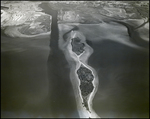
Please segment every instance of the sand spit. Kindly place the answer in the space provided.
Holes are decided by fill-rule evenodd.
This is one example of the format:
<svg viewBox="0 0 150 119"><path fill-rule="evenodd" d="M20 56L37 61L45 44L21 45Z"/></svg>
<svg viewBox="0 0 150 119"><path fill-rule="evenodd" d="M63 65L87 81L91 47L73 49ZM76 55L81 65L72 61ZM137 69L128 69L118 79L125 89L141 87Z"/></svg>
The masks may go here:
<svg viewBox="0 0 150 119"><path fill-rule="evenodd" d="M86 43L86 40L83 34L77 31L72 30L69 34L64 45L60 45L60 49L62 49L68 62L69 63L71 68L70 75L70 79L74 90L78 112L81 118L97 118L99 117L95 112L92 107L92 101L97 90L98 86L98 78L95 70L90 66L87 63L89 56L93 53L93 49ZM68 29L71 29L73 27L68 27ZM61 25L59 28L61 29ZM60 40L61 42L64 40ZM62 38L61 36L60 38Z"/></svg>

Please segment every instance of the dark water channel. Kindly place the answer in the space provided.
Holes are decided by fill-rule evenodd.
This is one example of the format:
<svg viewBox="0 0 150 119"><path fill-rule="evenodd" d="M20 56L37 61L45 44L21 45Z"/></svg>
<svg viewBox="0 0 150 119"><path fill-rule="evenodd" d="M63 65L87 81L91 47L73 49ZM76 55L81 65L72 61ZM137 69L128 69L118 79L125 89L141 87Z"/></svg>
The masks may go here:
<svg viewBox="0 0 150 119"><path fill-rule="evenodd" d="M5 35L1 31L1 102L1 110L2 117L71 117L75 117L80 118L77 110L75 98L72 85L70 81L69 72L70 74L70 67L65 57L63 52L59 49L58 44L58 33L56 16L54 14L54 25L51 26L52 32L50 41L50 35L45 36L41 37L31 38L12 38ZM94 51L88 60L88 64L95 69L98 75L99 81L99 85L98 90L93 100L93 107L95 111L100 117L104 117L108 118L113 117L131 117L129 118L149 117L149 56L148 49L149 45L147 45L144 41L144 45L140 45L143 47L146 46L146 51L134 48L128 46L118 42L114 42L111 38L103 40L93 40L92 38L96 38L95 34L99 31L95 27L96 30L87 35L88 43L93 49ZM83 27L79 27L80 31L86 34L89 29ZM103 35L103 32L100 32L100 35ZM100 31L106 30L105 29L101 29ZM49 12L47 8L45 11ZM90 25L94 28L95 26ZM109 37L109 31L108 34Z"/></svg>

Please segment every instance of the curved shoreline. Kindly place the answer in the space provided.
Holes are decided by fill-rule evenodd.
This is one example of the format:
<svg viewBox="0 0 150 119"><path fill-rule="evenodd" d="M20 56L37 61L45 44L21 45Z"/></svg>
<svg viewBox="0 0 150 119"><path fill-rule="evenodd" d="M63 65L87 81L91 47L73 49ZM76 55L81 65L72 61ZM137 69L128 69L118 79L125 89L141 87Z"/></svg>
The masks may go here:
<svg viewBox="0 0 150 119"><path fill-rule="evenodd" d="M10 26L9 28L8 26L4 32L6 35L13 37L18 37L29 38L33 38L37 37L44 36L48 35L48 37L50 33L51 35L51 30L50 32L42 33L35 35L26 35L19 32L19 27ZM13 31L13 32L12 33L12 31Z"/></svg>

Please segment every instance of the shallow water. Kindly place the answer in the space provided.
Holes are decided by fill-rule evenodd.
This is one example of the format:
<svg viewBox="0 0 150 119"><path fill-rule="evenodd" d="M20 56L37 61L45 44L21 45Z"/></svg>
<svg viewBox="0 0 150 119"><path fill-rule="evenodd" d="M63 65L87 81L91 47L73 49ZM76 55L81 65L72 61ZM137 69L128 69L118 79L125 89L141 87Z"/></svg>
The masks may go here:
<svg viewBox="0 0 150 119"><path fill-rule="evenodd" d="M93 108L100 117L107 117L105 118L114 117L114 118L121 117L140 118L149 117L149 50L149 45L148 43L149 35L147 26L149 22L139 29L135 30L135 28L143 24L143 19L127 19L123 20L118 16L111 18L110 18L93 13L89 19L88 14L81 14L80 10L75 11L81 16L84 16L84 19L77 19L71 23L61 20L59 25L60 37L67 33L65 40L59 39L59 44L61 48L49 47L50 43L50 38L49 33L39 36L27 38L16 38L15 35L17 32L9 32L13 30L13 25L8 33L13 34L7 37L2 30L1 35L1 101L2 117L58 117L56 118L65 117L75 117L79 118L79 116L74 93L72 83L70 79L70 71L76 63L73 61L68 62L65 52L67 42L66 38L70 37L70 30L75 27L79 28L74 30L83 34L86 38L86 43L94 50L87 61L88 65L94 69L98 76L99 85L96 93L93 99ZM93 8L88 11L89 13L93 12ZM115 19L118 17L118 20Z"/></svg>

